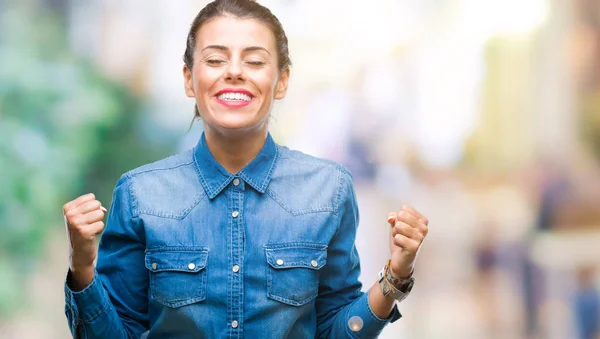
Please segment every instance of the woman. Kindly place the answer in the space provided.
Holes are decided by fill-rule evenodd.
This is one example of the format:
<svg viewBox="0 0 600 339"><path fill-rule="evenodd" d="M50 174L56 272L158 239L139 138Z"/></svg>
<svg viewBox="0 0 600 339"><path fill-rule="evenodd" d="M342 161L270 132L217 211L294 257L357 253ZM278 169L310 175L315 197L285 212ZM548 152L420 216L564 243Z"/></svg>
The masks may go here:
<svg viewBox="0 0 600 339"><path fill-rule="evenodd" d="M65 287L67 319L74 336L84 338L137 338L148 330L148 338L219 338L223 337L314 338L376 337L387 323L401 317L394 304L410 293L415 256L427 232L428 220L410 206L389 214L391 258L368 293L361 292L359 259L354 243L359 216L350 174L342 166L276 145L267 130L273 101L285 98L290 72L287 38L277 18L266 8L251 0L217 0L206 6L194 20L189 33L183 71L186 95L196 100L196 115L203 120L204 134L193 150L138 168L123 175L116 186L106 228L102 222L105 210L92 194L84 195L64 205L64 211L71 246L70 267ZM103 231L95 268L96 250L94 238Z"/></svg>

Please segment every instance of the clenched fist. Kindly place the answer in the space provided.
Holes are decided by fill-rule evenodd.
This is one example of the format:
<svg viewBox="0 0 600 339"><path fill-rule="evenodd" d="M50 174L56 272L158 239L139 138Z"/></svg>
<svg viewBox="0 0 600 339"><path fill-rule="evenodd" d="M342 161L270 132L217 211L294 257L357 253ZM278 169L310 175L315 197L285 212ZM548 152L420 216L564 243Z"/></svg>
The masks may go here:
<svg viewBox="0 0 600 339"><path fill-rule="evenodd" d="M104 230L104 215L107 210L101 205L100 201L96 200L94 194L90 193L79 197L74 200L67 203L63 206L63 210L70 251L71 288L78 290L85 288L93 280L94 274L94 264L97 254L95 239Z"/></svg>
<svg viewBox="0 0 600 339"><path fill-rule="evenodd" d="M428 233L429 220L413 208L409 206L403 206L399 212L393 212L388 214L388 223L392 226L390 243L391 251L391 260L390 269L392 276L398 279L403 279L409 277L412 273L418 252L424 240Z"/></svg>

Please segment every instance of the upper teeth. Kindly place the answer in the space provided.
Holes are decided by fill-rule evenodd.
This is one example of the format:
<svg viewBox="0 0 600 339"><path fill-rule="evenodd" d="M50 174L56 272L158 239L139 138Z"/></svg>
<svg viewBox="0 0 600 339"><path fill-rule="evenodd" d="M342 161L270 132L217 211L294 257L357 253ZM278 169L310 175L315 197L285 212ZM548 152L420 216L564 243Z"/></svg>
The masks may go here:
<svg viewBox="0 0 600 339"><path fill-rule="evenodd" d="M229 92L227 93L223 93L218 96L218 99L223 100L237 100L250 101L251 99L252 98L248 95L241 93L235 93Z"/></svg>

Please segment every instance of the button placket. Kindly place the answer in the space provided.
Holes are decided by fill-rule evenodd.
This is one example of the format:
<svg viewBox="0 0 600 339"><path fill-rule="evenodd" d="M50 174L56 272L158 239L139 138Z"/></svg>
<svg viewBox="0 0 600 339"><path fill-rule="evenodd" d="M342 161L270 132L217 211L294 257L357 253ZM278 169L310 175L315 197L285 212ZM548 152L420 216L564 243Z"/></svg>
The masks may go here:
<svg viewBox="0 0 600 339"><path fill-rule="evenodd" d="M232 195L229 201L230 217L229 227L231 227L229 234L228 249L230 254L228 260L231 270L228 276L229 287L228 290L228 319L231 333L242 331L243 307L243 280L240 263L243 263L244 241L244 221L241 214L244 203L244 182L239 178L233 178L229 191Z"/></svg>

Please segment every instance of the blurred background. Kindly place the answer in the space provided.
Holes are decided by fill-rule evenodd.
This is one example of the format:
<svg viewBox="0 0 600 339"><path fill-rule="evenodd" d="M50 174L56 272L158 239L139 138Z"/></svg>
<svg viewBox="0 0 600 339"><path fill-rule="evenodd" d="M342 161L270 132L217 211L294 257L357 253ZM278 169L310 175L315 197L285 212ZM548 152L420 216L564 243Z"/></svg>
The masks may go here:
<svg viewBox="0 0 600 339"><path fill-rule="evenodd" d="M268 0L262 0L281 20L289 38L293 68L288 97L275 105L271 131L278 143L343 163L353 172L362 217L357 242L363 267L361 279L368 288L388 256L386 214L408 203L429 216L431 231L419 258L414 293L400 306L404 318L386 328L381 338L558 338L600 338L600 20L599 0ZM63 310L63 281L69 263L61 205L81 194L92 191L108 207L118 176L131 169L194 146L203 128L199 123L190 128L194 102L183 94L182 59L189 24L207 1L0 0L0 338L68 338L69 334Z"/></svg>

